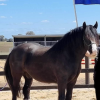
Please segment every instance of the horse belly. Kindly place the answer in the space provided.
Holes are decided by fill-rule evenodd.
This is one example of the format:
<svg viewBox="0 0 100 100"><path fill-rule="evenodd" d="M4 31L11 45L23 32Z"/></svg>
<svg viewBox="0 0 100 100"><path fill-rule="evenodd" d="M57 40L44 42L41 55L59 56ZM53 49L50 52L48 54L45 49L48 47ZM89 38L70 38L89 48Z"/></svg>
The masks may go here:
<svg viewBox="0 0 100 100"><path fill-rule="evenodd" d="M57 80L53 72L54 71L52 71L49 69L43 69L45 70L36 68L29 68L28 66L27 73L31 75L31 77L32 77L36 80L41 82L52 83L56 83L57 81ZM29 70L30 69L32 70Z"/></svg>
<svg viewBox="0 0 100 100"><path fill-rule="evenodd" d="M56 76L52 76L48 74L41 75L43 74L40 73L38 73L35 75L33 75L33 78L38 81L42 82L51 83L56 83L57 81L55 77ZM39 75L38 77L37 74Z"/></svg>

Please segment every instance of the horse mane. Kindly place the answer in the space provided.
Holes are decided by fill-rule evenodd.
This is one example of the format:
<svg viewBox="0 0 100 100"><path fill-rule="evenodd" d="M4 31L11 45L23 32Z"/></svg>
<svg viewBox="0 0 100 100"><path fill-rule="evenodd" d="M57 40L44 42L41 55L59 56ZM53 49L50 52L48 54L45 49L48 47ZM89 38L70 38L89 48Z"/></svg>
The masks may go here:
<svg viewBox="0 0 100 100"><path fill-rule="evenodd" d="M76 48L78 45L78 47L81 46L82 48L82 43L79 42L82 41L83 43L83 27L79 27L77 28L76 28L66 33L55 45L51 47L52 48L47 51L50 52L57 52L55 53L59 52L57 53L62 52L65 48L69 51L68 52L71 50L76 50L73 48ZM74 52L75 52L76 51L74 51Z"/></svg>

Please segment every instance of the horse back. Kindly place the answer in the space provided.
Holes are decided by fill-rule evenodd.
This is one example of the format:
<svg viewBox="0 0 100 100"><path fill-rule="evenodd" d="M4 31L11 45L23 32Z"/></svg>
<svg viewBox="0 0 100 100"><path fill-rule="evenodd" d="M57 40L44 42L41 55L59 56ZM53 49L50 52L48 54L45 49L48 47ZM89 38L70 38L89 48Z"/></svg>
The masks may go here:
<svg viewBox="0 0 100 100"><path fill-rule="evenodd" d="M36 44L32 43L24 43L19 45L15 47L14 47L10 54L9 64L10 63L12 65L20 66L20 67L24 66L25 62L28 63L31 59L33 56L40 55L44 54L49 48L50 47L45 47L39 44L35 43Z"/></svg>

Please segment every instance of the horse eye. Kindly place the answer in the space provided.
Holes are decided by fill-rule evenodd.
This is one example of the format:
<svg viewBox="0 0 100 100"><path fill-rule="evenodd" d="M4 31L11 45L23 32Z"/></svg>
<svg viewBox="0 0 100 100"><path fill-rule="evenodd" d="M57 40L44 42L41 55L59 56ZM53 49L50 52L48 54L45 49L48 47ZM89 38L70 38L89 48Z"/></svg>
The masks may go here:
<svg viewBox="0 0 100 100"><path fill-rule="evenodd" d="M88 33L87 36L88 40L90 37Z"/></svg>

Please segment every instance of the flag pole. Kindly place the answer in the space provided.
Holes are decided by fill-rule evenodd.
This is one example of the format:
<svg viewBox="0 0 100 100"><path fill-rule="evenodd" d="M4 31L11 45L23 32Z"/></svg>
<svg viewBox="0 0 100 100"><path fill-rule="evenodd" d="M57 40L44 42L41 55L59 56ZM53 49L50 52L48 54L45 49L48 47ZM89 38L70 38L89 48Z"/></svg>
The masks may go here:
<svg viewBox="0 0 100 100"><path fill-rule="evenodd" d="M75 1L76 0L73 0L74 9L76 22L76 26L78 27L77 15L76 12Z"/></svg>

